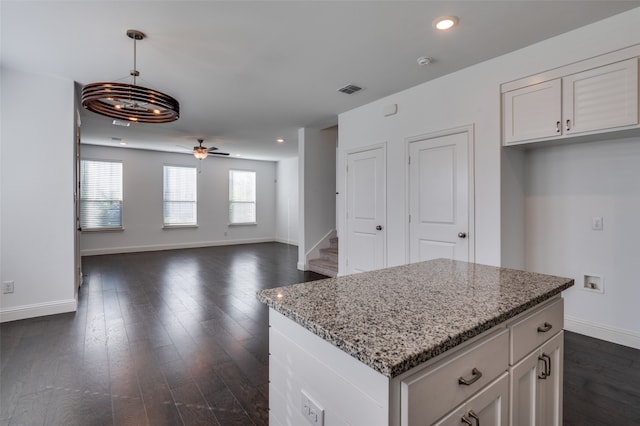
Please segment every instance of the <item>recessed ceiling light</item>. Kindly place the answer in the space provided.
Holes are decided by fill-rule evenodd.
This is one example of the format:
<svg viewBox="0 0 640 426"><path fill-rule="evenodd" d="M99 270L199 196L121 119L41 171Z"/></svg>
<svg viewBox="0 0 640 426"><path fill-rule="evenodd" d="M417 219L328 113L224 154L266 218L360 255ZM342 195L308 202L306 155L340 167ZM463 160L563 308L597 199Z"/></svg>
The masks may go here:
<svg viewBox="0 0 640 426"><path fill-rule="evenodd" d="M235 154L236 157L241 157L241 154Z"/></svg>
<svg viewBox="0 0 640 426"><path fill-rule="evenodd" d="M276 142L280 143L284 143L285 141L286 140L282 138L278 138L277 140L276 138Z"/></svg>
<svg viewBox="0 0 640 426"><path fill-rule="evenodd" d="M123 146L127 145L127 142L123 141L122 140L119 144Z"/></svg>
<svg viewBox="0 0 640 426"><path fill-rule="evenodd" d="M447 30L457 25L459 21L459 18L455 16L445 16L443 17L438 18L433 22L433 26L437 29L442 31Z"/></svg>

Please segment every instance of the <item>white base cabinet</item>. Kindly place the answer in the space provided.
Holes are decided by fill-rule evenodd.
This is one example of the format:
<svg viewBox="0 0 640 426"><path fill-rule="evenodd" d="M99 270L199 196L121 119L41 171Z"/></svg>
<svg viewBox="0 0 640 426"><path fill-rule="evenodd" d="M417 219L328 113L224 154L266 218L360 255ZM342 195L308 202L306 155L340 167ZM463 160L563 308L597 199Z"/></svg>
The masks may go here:
<svg viewBox="0 0 640 426"><path fill-rule="evenodd" d="M561 330L555 336L512 367L509 372L510 402L510 424L521 426L562 426L562 408L563 348L564 334Z"/></svg>
<svg viewBox="0 0 640 426"><path fill-rule="evenodd" d="M415 426L419 425L496 426L562 425L563 325L563 300L558 296L511 319L443 354L394 378L384 376L274 310L270 309L269 419L275 425L311 425L306 408L310 402L322 412L322 423L316 425Z"/></svg>
<svg viewBox="0 0 640 426"><path fill-rule="evenodd" d="M502 376L459 407L455 409L452 413L436 423L435 426L458 426L462 425L475 426L483 425L494 426L508 425L508 374L504 373Z"/></svg>

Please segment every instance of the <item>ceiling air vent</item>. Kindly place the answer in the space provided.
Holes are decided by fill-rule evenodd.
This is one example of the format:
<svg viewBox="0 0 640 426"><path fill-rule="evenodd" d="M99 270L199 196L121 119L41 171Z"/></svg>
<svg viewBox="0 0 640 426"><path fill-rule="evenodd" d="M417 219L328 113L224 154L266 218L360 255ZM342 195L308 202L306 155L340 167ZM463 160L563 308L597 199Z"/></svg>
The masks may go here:
<svg viewBox="0 0 640 426"><path fill-rule="evenodd" d="M348 84L341 88L337 89L338 92L341 92L349 95L359 91L363 88L353 84Z"/></svg>

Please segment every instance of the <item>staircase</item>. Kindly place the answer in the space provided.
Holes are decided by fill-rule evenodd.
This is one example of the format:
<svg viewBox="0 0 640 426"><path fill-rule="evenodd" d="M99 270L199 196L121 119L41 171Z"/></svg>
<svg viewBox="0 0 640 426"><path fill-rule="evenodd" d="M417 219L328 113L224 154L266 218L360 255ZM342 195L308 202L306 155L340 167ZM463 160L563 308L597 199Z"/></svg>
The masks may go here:
<svg viewBox="0 0 640 426"><path fill-rule="evenodd" d="M338 237L330 238L330 247L320 249L320 258L309 260L309 270L330 277L336 277L338 272Z"/></svg>

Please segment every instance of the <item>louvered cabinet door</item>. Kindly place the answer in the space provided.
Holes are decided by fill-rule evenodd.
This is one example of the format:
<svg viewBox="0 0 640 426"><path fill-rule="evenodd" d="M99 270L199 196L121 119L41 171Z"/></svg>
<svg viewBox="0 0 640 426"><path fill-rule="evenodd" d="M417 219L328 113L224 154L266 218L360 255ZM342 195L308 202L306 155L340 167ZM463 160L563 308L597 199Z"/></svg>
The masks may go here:
<svg viewBox="0 0 640 426"><path fill-rule="evenodd" d="M596 68L562 78L563 96L563 134L568 135L586 132L596 131L618 127L637 125L639 121L638 110L638 57Z"/></svg>

